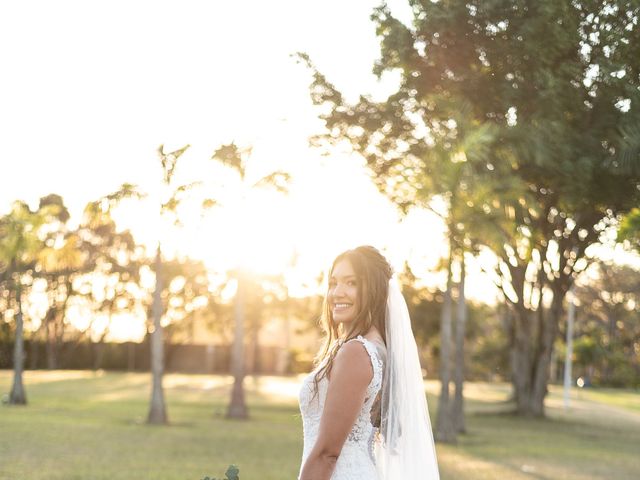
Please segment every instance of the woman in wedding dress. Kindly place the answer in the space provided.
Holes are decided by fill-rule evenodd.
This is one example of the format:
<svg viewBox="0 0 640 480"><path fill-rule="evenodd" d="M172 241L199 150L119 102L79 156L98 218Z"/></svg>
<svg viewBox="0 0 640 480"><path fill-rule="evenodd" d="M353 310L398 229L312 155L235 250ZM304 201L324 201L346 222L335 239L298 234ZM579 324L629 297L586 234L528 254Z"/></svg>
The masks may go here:
<svg viewBox="0 0 640 480"><path fill-rule="evenodd" d="M336 258L329 273L329 282L323 310L322 323L326 333L325 343L316 360L316 368L304 379L299 399L303 422L304 444L299 480L438 480L439 476L418 354L406 305L388 262L375 247L363 246L343 253Z"/></svg>

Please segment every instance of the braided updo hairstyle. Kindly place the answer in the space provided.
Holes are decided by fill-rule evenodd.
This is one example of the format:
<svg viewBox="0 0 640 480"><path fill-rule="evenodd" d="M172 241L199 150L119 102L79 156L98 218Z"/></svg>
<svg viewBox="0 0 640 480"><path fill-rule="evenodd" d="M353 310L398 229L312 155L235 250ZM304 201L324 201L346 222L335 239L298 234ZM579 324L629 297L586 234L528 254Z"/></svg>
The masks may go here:
<svg viewBox="0 0 640 480"><path fill-rule="evenodd" d="M355 273L360 308L353 321L349 322L348 327L334 322L331 308L327 296L325 296L321 321L325 334L324 344L315 360L315 366L320 365L326 358L326 362L317 372L314 379L315 392L317 393L319 381L330 374L336 354L343 343L360 335L365 335L372 326L376 327L386 345L385 322L386 309L389 281L393 273L391 266L385 257L375 248L371 246L361 246L354 249L345 251L336 257L329 272L330 279L336 265L343 260L349 261Z"/></svg>

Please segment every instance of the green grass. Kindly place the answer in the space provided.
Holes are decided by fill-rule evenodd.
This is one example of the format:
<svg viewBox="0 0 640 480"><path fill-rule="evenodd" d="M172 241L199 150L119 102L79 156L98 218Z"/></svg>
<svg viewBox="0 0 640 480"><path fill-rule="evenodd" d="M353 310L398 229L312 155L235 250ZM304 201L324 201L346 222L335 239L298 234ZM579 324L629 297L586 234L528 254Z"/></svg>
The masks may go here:
<svg viewBox="0 0 640 480"><path fill-rule="evenodd" d="M247 378L246 384L251 417L250 421L231 421L224 418L230 383L229 377L197 375L167 375L165 380L170 426L156 427L146 425L150 378L149 374L27 371L25 378L29 403L27 407L0 405L0 479L66 479L120 479L199 480L206 475L221 477L230 463L239 465L242 480L281 480L297 478L301 453L301 423L296 400L298 378ZM543 420L522 419L509 414L509 386L502 384L470 383L466 385L468 434L460 436L458 446L437 445L442 480L526 479L617 480L637 479L640 468L640 396L639 392L610 390L574 392L571 410L564 412L560 390L552 388L547 404L548 418ZM432 416L437 405L437 384L430 382L427 387ZM11 380L11 371L0 371L0 393L9 391Z"/></svg>
<svg viewBox="0 0 640 480"><path fill-rule="evenodd" d="M603 389L589 389L581 390L577 395L577 397L616 406L635 411L636 413L640 413L640 390Z"/></svg>

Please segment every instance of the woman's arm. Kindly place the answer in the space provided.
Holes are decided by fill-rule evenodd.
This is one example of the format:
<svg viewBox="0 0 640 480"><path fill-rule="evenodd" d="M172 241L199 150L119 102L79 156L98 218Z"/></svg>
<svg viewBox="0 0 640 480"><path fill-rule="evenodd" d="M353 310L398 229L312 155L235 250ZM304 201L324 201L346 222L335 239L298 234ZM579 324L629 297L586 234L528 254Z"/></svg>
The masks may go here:
<svg viewBox="0 0 640 480"><path fill-rule="evenodd" d="M367 388L373 376L373 369L367 352L361 342L352 341L344 344L335 357L331 373L317 440L306 461L299 480L329 480L333 472L338 457L364 402Z"/></svg>

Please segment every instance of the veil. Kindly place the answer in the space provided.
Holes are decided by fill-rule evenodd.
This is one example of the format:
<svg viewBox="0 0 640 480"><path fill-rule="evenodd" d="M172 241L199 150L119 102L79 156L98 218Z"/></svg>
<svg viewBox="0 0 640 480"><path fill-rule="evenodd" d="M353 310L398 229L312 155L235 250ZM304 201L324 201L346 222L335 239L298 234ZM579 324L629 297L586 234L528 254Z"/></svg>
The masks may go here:
<svg viewBox="0 0 640 480"><path fill-rule="evenodd" d="M376 442L375 453L378 475L381 480L440 480L433 437L428 411L417 347L412 331L408 309L396 279L391 277L388 290L386 317L386 333L387 357L381 399L381 410L380 441Z"/></svg>

